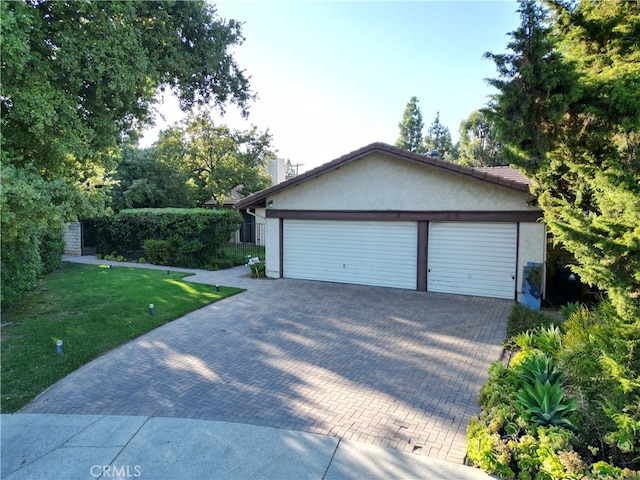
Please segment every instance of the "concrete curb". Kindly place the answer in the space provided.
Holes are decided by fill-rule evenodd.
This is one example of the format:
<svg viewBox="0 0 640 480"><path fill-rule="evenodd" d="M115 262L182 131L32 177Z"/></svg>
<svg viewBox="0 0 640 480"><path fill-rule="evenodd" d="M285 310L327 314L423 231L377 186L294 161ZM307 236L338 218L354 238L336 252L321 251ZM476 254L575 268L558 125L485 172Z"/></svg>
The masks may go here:
<svg viewBox="0 0 640 480"><path fill-rule="evenodd" d="M440 460L327 436L260 426L214 421L134 416L13 414L0 416L2 457L0 475L6 480L71 478L75 479L118 478L193 480L218 478L243 480L256 479L315 479L319 480L356 479L445 479L476 480L493 478L477 469Z"/></svg>

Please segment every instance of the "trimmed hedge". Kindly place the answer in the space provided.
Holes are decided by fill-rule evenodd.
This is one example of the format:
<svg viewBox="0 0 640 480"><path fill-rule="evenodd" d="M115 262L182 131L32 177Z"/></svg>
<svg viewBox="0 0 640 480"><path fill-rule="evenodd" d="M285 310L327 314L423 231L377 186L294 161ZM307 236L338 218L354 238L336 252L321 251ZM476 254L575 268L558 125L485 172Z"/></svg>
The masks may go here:
<svg viewBox="0 0 640 480"><path fill-rule="evenodd" d="M136 253L143 253L149 263L190 268L206 268L214 266L222 254L222 249L232 235L241 226L242 218L238 212L229 210L162 208L163 209L132 209L124 210L111 217L105 217L97 221L98 233L98 254L129 257Z"/></svg>

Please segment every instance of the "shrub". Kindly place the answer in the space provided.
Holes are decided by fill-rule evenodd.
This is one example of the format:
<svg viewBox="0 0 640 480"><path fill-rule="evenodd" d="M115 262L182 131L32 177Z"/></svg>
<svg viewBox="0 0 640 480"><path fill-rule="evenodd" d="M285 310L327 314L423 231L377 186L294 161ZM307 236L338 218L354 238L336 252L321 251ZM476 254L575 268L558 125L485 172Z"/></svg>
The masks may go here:
<svg viewBox="0 0 640 480"><path fill-rule="evenodd" d="M623 454L633 454L640 451L640 397L638 397L634 405L630 405L621 410L610 403L604 406L604 411L615 423L616 429L605 434L605 441L619 450Z"/></svg>
<svg viewBox="0 0 640 480"><path fill-rule="evenodd" d="M613 466L603 461L594 463L592 470L588 478L612 480L629 480L633 479L637 480L640 479L640 475L638 472L627 469L623 469L619 467Z"/></svg>
<svg viewBox="0 0 640 480"><path fill-rule="evenodd" d="M576 312L580 309L580 303L578 302L571 302L561 306L560 309L561 314L564 319L567 320Z"/></svg>
<svg viewBox="0 0 640 480"><path fill-rule="evenodd" d="M36 286L42 271L42 264L39 253L38 240L37 235L31 235L16 240L11 243L11 248L3 247L1 252L2 258L2 262L0 270L0 274L2 278L2 287L0 290L2 307L7 307L13 304L21 298L23 294Z"/></svg>
<svg viewBox="0 0 640 480"><path fill-rule="evenodd" d="M65 244L62 229L53 229L12 241L11 248L2 248L2 264L0 269L1 281L1 305L6 308L22 298L23 294L37 286L40 276L57 270L61 267Z"/></svg>
<svg viewBox="0 0 640 480"><path fill-rule="evenodd" d="M520 333L535 329L535 328L552 326L559 322L554 317L529 308L523 304L517 303L513 306L508 318L506 338L509 340Z"/></svg>
<svg viewBox="0 0 640 480"><path fill-rule="evenodd" d="M468 426L468 458L487 472L509 478L514 476L524 479L622 479L640 478L640 396L640 322L624 322L608 302L603 301L593 312L580 305L561 326L538 326L531 330L517 334L512 339L511 345L522 349L511 359L509 367L497 362L490 367L488 381L481 387L479 400L483 410ZM529 312L524 311L524 316L531 317Z"/></svg>
<svg viewBox="0 0 640 480"><path fill-rule="evenodd" d="M524 350L530 350L535 348L533 331L529 330L527 331L518 333L513 339L513 343L521 349Z"/></svg>
<svg viewBox="0 0 640 480"><path fill-rule="evenodd" d="M256 278L265 276L266 268L265 263L257 257L253 257L249 256L248 262L246 265L250 267L252 277Z"/></svg>
<svg viewBox="0 0 640 480"><path fill-rule="evenodd" d="M613 459L618 466L640 469L640 433L637 429L640 419L639 407L640 403L640 322L628 323L623 321L609 302L604 301L592 311L582 307L572 314L564 325L563 348L559 356L560 366L565 372L572 389L584 399L576 420L576 424L586 445L595 445L600 449L595 458L604 460Z"/></svg>
<svg viewBox="0 0 640 480"><path fill-rule="evenodd" d="M515 472L510 468L511 460L511 456L506 444L501 438L499 433L493 432L486 428L486 424L488 413L484 411L481 416L475 417L470 422L467 435L468 443L467 455L469 460L475 465L490 474L496 475L500 478L515 478Z"/></svg>
<svg viewBox="0 0 640 480"><path fill-rule="evenodd" d="M214 270L227 269L236 266L233 261L229 259L224 258L222 259L214 259L209 262L205 267L210 270Z"/></svg>
<svg viewBox="0 0 640 480"><path fill-rule="evenodd" d="M90 209L89 203L83 200L84 195L70 183L60 178L45 179L40 171L32 165L14 166L10 151L0 149L0 287L0 303L2 307L7 307L23 298L24 294L37 285L40 277L45 271L57 269L62 254L60 241L66 220L72 220L71 212L80 213L78 207Z"/></svg>
<svg viewBox="0 0 640 480"><path fill-rule="evenodd" d="M62 264L62 257L64 253L65 245L64 235L62 230L50 230L45 234L44 234L40 242L39 249L42 266L42 273L45 274L51 273L61 268Z"/></svg>
<svg viewBox="0 0 640 480"><path fill-rule="evenodd" d="M160 265L170 265L171 255L169 242L165 240L150 240L152 239L144 241L144 252L150 263Z"/></svg>
<svg viewBox="0 0 640 480"><path fill-rule="evenodd" d="M562 343L562 334L559 328L555 325L551 325L546 327L540 327L536 332L534 336L534 345L543 352L548 355L554 355L561 349Z"/></svg>
<svg viewBox="0 0 640 480"><path fill-rule="evenodd" d="M489 377L487 382L481 387L479 395L479 402L483 409L488 410L499 405L509 405L513 400L515 391L519 388L519 383L513 370L507 368L499 361L492 363L489 369Z"/></svg>
<svg viewBox="0 0 640 480"><path fill-rule="evenodd" d="M200 259L204 246L198 239L185 240L174 237L169 240L173 254L172 264L179 267L190 268L198 268L199 266L203 266Z"/></svg>
<svg viewBox="0 0 640 480"><path fill-rule="evenodd" d="M192 268L203 268L215 258L220 258L223 246L227 243L231 235L241 225L241 218L238 212L227 210L195 209L139 209L123 210L114 216L101 219L97 222L99 232L98 251L102 254L110 252L119 255L125 255L129 252L144 250L144 254L150 263L154 263ZM166 243L154 244L148 241Z"/></svg>

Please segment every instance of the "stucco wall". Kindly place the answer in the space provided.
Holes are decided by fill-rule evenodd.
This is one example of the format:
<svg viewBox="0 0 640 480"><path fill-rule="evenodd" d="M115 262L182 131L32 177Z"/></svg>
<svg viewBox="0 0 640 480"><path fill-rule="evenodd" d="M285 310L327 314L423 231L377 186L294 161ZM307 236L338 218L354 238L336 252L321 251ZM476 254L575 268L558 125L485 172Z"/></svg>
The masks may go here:
<svg viewBox="0 0 640 480"><path fill-rule="evenodd" d="M329 210L394 210L409 211L464 210L470 211L491 210L529 211L536 209L526 204L526 194L517 192L474 179L469 179L433 168L427 168L380 154L374 154L363 159L352 162L336 170L328 172L317 178L311 179L300 185L276 194L268 198L276 209Z"/></svg>
<svg viewBox="0 0 640 480"><path fill-rule="evenodd" d="M265 235L266 246L265 253L266 275L267 277L276 278L280 278L280 253L279 230L279 219L271 218L266 218Z"/></svg>
<svg viewBox="0 0 640 480"><path fill-rule="evenodd" d="M546 249L546 227L542 222L532 223L520 223L519 230L519 238L518 259L517 268L518 276L516 285L517 287L518 300L520 301L523 289L524 273L524 268L528 262L533 262L542 263L545 269ZM547 277L543 269L543 278ZM543 298L545 286L543 281Z"/></svg>

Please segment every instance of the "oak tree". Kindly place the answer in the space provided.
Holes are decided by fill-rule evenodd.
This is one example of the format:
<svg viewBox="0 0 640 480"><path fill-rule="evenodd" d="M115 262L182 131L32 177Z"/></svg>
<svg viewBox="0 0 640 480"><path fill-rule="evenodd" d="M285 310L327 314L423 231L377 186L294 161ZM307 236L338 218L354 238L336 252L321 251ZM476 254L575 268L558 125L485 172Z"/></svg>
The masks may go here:
<svg viewBox="0 0 640 480"><path fill-rule="evenodd" d="M2 24L0 101L2 126L0 139L2 170L2 299L4 303L35 282L40 269L37 261L24 265L21 258L35 258L39 242L46 230L60 229L63 223L91 213L102 203L101 185L105 174L115 166L118 146L129 132L151 121L153 104L160 89L170 89L176 93L184 109L201 104L211 104L223 109L226 104L235 103L246 113L252 95L246 76L236 63L228 48L244 41L237 21L218 19L214 6L202 1L116 1L102 2L22 0L0 2L0 16Z"/></svg>

